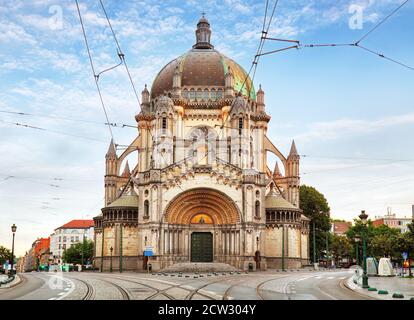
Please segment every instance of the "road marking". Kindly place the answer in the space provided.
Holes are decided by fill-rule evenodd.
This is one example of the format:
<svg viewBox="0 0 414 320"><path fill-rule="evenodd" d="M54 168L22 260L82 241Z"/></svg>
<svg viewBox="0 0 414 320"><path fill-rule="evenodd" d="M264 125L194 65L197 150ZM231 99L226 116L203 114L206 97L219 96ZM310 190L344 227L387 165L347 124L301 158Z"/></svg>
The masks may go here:
<svg viewBox="0 0 414 320"><path fill-rule="evenodd" d="M348 277L341 277L338 279L343 280L347 278Z"/></svg>
<svg viewBox="0 0 414 320"><path fill-rule="evenodd" d="M70 287L64 289L65 291L69 291L70 289Z"/></svg>
<svg viewBox="0 0 414 320"><path fill-rule="evenodd" d="M49 300L56 300L58 298L54 297L52 298L47 299Z"/></svg>
<svg viewBox="0 0 414 320"><path fill-rule="evenodd" d="M66 292L62 292L57 295L61 296L65 294L65 293Z"/></svg>
<svg viewBox="0 0 414 320"><path fill-rule="evenodd" d="M314 278L318 279L322 279L324 277L320 276L318 276Z"/></svg>

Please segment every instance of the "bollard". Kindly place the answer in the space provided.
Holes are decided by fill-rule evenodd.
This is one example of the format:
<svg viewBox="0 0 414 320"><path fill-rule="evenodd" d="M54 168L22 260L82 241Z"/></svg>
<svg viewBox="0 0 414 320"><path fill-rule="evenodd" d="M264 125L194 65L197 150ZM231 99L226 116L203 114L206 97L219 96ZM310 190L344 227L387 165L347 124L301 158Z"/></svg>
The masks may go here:
<svg viewBox="0 0 414 320"><path fill-rule="evenodd" d="M404 295L400 293L395 293L391 296L394 298L400 299L404 298Z"/></svg>
<svg viewBox="0 0 414 320"><path fill-rule="evenodd" d="M389 293L388 292L387 290L379 290L378 293L379 294L385 295Z"/></svg>

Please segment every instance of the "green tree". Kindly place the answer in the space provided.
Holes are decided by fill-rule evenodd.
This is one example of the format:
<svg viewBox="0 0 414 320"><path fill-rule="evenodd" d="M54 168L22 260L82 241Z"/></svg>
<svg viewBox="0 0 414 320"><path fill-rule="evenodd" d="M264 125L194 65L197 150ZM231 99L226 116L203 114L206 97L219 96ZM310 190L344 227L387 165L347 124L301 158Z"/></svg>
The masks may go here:
<svg viewBox="0 0 414 320"><path fill-rule="evenodd" d="M11 256L11 250L8 249L3 246L0 246L0 263L1 265L5 263L5 262L10 260Z"/></svg>
<svg viewBox="0 0 414 320"><path fill-rule="evenodd" d="M83 252L83 260L85 265L87 260L91 261L93 256L93 251L94 245L93 241L92 241L85 239L85 241L74 244L69 248L65 250L62 257L65 263L81 264L82 258L82 250Z"/></svg>
<svg viewBox="0 0 414 320"><path fill-rule="evenodd" d="M303 211L303 214L310 219L310 241L311 257L313 260L313 254L315 249L317 259L322 256L322 252L326 247L326 236L331 228L330 218L329 215L330 209L327 201L323 194L316 190L314 187L303 185L300 188L300 207ZM315 225L316 248L313 247L313 226Z"/></svg>
<svg viewBox="0 0 414 320"><path fill-rule="evenodd" d="M352 246L349 240L346 236L337 235L335 234L331 234L330 237L329 250L331 255L334 260L337 266L342 258L346 258L350 256L352 250Z"/></svg>

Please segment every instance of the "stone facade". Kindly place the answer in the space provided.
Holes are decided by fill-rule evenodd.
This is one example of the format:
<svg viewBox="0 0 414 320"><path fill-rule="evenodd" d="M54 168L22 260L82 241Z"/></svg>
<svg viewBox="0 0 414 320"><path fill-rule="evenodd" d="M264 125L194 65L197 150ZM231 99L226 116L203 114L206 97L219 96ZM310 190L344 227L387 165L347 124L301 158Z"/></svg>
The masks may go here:
<svg viewBox="0 0 414 320"><path fill-rule="evenodd" d="M249 76L237 63L216 51L210 43L211 32L209 22L203 17L196 28L197 42L188 53L174 60L161 70L153 83L151 93L145 88L142 94L141 112L136 116L139 135L123 153L118 155L113 141L106 155L105 204L101 215L95 218L95 266L105 271L110 269L112 260L112 270L144 270L150 262L153 271L184 262L213 262L229 264L239 269L278 267L284 264L288 267L299 267L309 259L308 240L308 221L299 208L299 157L294 142L287 158L275 147L266 134L270 117L266 114L264 91L260 88L257 93ZM272 172L267 165L267 152L275 154L285 173L280 173L278 165ZM131 172L127 159L136 154L137 163ZM144 256L144 251L153 252L151 257Z"/></svg>

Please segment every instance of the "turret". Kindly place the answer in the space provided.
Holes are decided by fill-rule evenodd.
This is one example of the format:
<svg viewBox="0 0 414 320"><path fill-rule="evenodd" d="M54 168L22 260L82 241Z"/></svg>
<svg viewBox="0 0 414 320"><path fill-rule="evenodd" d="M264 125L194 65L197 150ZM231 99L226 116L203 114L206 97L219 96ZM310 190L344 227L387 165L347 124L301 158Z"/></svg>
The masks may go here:
<svg viewBox="0 0 414 320"><path fill-rule="evenodd" d="M121 176L127 178L129 178L131 174L129 164L127 159L126 164L124 170Z"/></svg>
<svg viewBox="0 0 414 320"><path fill-rule="evenodd" d="M260 84L259 91L257 93L257 112L260 113L264 113L265 111L265 94Z"/></svg>
<svg viewBox="0 0 414 320"><path fill-rule="evenodd" d="M105 187L105 205L110 204L117 196L116 192L117 172L118 158L116 152L115 146L113 140L111 140L108 150L105 157L106 159L106 164Z"/></svg>
<svg viewBox="0 0 414 320"><path fill-rule="evenodd" d="M145 83L145 87L143 91L142 92L142 101L141 108L145 114L146 113L149 112L150 102L150 94L147 88L147 86Z"/></svg>
<svg viewBox="0 0 414 320"><path fill-rule="evenodd" d="M293 140L291 147L289 155L287 159L287 171L286 175L287 183L287 192L288 200L295 206L299 207L299 190L300 186L299 167L300 157L297 151L296 146Z"/></svg>
<svg viewBox="0 0 414 320"><path fill-rule="evenodd" d="M225 76L225 97L226 99L230 99L234 97L234 79L233 74L229 65L227 72Z"/></svg>
<svg viewBox="0 0 414 320"><path fill-rule="evenodd" d="M181 74L178 64L174 72L173 81L173 98L177 98L177 99L181 97Z"/></svg>

